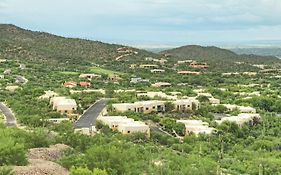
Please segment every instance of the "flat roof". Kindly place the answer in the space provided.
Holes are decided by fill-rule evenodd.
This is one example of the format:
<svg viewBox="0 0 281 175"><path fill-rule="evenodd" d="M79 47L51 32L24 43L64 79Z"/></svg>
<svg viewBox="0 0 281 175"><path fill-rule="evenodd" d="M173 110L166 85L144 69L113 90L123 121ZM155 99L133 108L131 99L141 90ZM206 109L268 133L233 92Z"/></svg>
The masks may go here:
<svg viewBox="0 0 281 175"><path fill-rule="evenodd" d="M57 106L62 106L66 105L77 106L77 104L75 100L73 99L62 99L57 102Z"/></svg>

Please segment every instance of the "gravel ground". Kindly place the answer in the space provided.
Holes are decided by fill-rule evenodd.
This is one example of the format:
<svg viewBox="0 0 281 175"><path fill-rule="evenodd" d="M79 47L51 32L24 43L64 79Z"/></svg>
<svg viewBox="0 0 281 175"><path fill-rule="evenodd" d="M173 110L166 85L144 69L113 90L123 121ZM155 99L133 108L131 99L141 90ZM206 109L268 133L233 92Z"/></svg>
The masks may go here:
<svg viewBox="0 0 281 175"><path fill-rule="evenodd" d="M53 162L40 159L29 159L29 163L31 163L27 166L16 166L14 169L15 175L68 175L69 173L66 169L57 164Z"/></svg>
<svg viewBox="0 0 281 175"><path fill-rule="evenodd" d="M30 149L27 155L28 161L29 161L29 165L25 166L18 166L14 167L15 175L67 175L69 174L68 170L64 168L58 164L51 161L53 161L58 160L63 154L66 149L70 148L69 146L61 144L56 144L58 145L53 145L48 148L36 148Z"/></svg>

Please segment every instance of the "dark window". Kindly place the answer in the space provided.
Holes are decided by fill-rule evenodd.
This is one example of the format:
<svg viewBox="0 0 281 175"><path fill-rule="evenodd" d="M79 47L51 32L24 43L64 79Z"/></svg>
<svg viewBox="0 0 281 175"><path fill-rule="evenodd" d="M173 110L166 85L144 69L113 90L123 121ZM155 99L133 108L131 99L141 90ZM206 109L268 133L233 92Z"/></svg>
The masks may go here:
<svg viewBox="0 0 281 175"><path fill-rule="evenodd" d="M146 110L149 110L149 108L146 108Z"/></svg>
<svg viewBox="0 0 281 175"><path fill-rule="evenodd" d="M127 133L130 133L130 131L127 131Z"/></svg>

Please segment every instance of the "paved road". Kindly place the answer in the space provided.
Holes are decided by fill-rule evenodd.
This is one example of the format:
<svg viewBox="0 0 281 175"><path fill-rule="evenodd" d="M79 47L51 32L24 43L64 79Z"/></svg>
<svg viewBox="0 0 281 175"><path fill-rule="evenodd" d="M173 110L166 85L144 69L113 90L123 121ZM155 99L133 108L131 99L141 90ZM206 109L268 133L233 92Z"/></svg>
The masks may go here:
<svg viewBox="0 0 281 175"><path fill-rule="evenodd" d="M96 123L97 118L102 111L106 106L106 101L105 99L101 99L94 104L83 114L82 115L79 119L74 125L75 128L90 128L90 127L95 125Z"/></svg>
<svg viewBox="0 0 281 175"><path fill-rule="evenodd" d="M6 125L9 126L15 126L16 124L16 119L13 113L12 112L4 103L0 102L0 109L4 115L6 119Z"/></svg>

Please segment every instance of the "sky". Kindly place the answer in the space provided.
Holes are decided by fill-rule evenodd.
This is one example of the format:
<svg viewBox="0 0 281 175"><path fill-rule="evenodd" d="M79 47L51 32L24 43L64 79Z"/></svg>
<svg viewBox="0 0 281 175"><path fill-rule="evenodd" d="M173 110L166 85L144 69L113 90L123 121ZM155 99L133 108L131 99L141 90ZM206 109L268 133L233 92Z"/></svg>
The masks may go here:
<svg viewBox="0 0 281 175"><path fill-rule="evenodd" d="M144 45L149 46L195 44L207 45L210 44L237 44L261 42L265 44L268 41L281 41L281 0L0 0L0 23L6 23L13 24L30 30L43 31L58 35L69 37L76 37L102 41L104 42L125 44L132 45Z"/></svg>

